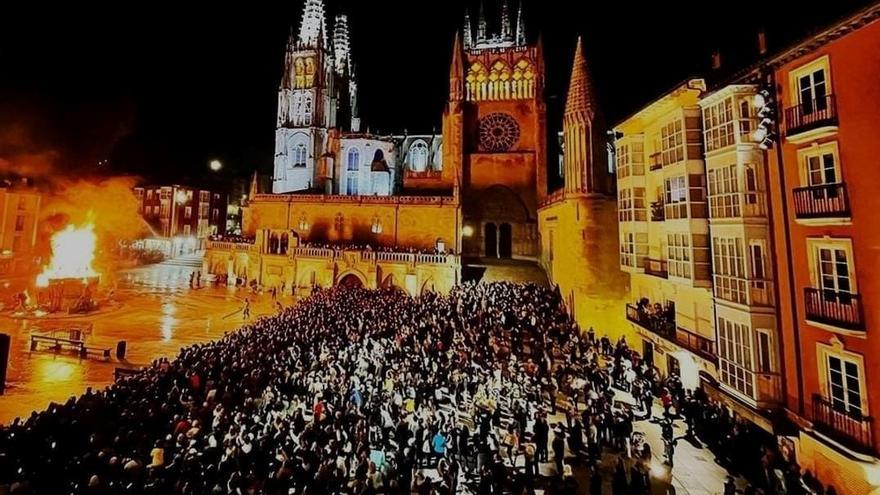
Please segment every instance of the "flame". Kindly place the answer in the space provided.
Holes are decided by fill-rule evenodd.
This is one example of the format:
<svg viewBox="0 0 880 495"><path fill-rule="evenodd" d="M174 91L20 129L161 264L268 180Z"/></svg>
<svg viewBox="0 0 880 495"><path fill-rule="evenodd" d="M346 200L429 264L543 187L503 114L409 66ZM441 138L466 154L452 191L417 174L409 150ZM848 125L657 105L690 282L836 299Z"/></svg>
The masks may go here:
<svg viewBox="0 0 880 495"><path fill-rule="evenodd" d="M77 228L71 224L65 229L54 234L51 239L51 249L52 253L51 262L37 278L37 285L41 287L48 287L50 279L80 278L84 279L97 277L98 273L92 268L97 242L93 224L89 223Z"/></svg>

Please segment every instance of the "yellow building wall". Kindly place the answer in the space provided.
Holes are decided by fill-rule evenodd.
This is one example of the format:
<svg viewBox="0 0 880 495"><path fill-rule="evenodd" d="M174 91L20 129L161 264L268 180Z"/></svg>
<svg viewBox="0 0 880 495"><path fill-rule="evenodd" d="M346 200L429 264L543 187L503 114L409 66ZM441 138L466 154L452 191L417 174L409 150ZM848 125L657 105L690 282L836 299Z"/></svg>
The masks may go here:
<svg viewBox="0 0 880 495"><path fill-rule="evenodd" d="M300 198L272 194L268 200L257 199L248 206L244 218L243 232L252 237L258 229L279 229L295 231L303 242L373 244L408 248L433 249L438 240L444 240L447 249L458 251L456 242L460 228L460 210L457 200L451 197L391 197L319 196ZM381 227L381 233L373 233L373 227L377 220ZM342 220L342 230L337 228L339 215ZM308 229L300 229L304 223Z"/></svg>
<svg viewBox="0 0 880 495"><path fill-rule="evenodd" d="M626 335L628 341L633 342L635 337L625 318L625 306L629 297L628 276L619 269L618 225L615 200L599 196L578 196L564 199L542 207L538 212L541 243L541 264L552 284L557 284L570 312L583 331L592 327L598 336L606 334L615 339Z"/></svg>
<svg viewBox="0 0 880 495"><path fill-rule="evenodd" d="M833 486L839 495L877 495L880 491L880 465L875 461L861 460L849 455L845 455L839 451L826 445L822 440L814 437L815 433L801 432L799 436L797 461L804 470L810 470L817 478L827 485Z"/></svg>

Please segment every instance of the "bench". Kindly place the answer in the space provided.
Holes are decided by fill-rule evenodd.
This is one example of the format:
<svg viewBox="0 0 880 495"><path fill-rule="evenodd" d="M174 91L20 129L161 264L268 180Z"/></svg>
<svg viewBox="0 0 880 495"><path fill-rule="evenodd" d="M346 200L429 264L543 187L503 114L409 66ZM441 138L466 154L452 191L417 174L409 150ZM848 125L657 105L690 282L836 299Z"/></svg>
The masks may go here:
<svg viewBox="0 0 880 495"><path fill-rule="evenodd" d="M118 381L123 378L134 375L138 374L141 370L137 369L124 368L116 367L114 371L114 381Z"/></svg>
<svg viewBox="0 0 880 495"><path fill-rule="evenodd" d="M83 346L80 352L80 356L83 358L87 358L89 354L96 354L101 356L104 360L109 360L111 356L111 348L100 348Z"/></svg>
<svg viewBox="0 0 880 495"><path fill-rule="evenodd" d="M44 336L42 335L32 335L30 349L32 351L36 351L40 343L49 344L51 349L58 353L65 346L75 349L82 355L84 347L84 342L80 340L73 340L64 338Z"/></svg>

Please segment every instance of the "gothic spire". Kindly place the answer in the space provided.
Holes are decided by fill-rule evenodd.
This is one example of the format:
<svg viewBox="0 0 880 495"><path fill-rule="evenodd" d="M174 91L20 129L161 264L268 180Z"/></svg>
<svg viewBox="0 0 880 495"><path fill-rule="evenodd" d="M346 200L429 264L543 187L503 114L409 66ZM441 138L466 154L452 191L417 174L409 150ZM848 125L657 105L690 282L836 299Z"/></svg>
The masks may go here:
<svg viewBox="0 0 880 495"><path fill-rule="evenodd" d="M326 47L326 42L325 9L323 0L305 0L298 41L303 47L316 48L320 46Z"/></svg>
<svg viewBox="0 0 880 495"><path fill-rule="evenodd" d="M568 116L577 113L584 112L591 120L594 114L595 106L592 84L589 75L581 37L578 38L574 59L571 76L565 108L565 115Z"/></svg>
<svg viewBox="0 0 880 495"><path fill-rule="evenodd" d="M350 38L347 16L343 14L338 14L335 19L333 37L333 44L336 74L343 76L346 71L350 71L351 67Z"/></svg>
<svg viewBox="0 0 880 495"><path fill-rule="evenodd" d="M517 13L516 30L516 37L515 41L518 46L526 46L525 24L524 26L523 7L522 0L520 0L518 7Z"/></svg>
<svg viewBox="0 0 880 495"><path fill-rule="evenodd" d="M477 43L484 42L487 40L487 25L485 15L484 0L480 0L480 4L478 24Z"/></svg>
<svg viewBox="0 0 880 495"><path fill-rule="evenodd" d="M503 41L513 41L513 28L511 22L511 18L509 12L508 0L502 0L501 5L501 37Z"/></svg>
<svg viewBox="0 0 880 495"><path fill-rule="evenodd" d="M293 85L294 70L293 63L293 53L295 49L296 41L293 26L291 26L284 57L284 70L281 83L281 88L291 88Z"/></svg>
<svg viewBox="0 0 880 495"><path fill-rule="evenodd" d="M465 72L462 45L460 33L456 32L455 36L452 56L452 60L450 68L450 92L449 97L450 101L461 101L464 97L464 76Z"/></svg>
<svg viewBox="0 0 880 495"><path fill-rule="evenodd" d="M466 7L464 14L464 24L463 28L464 48L466 49L471 48L473 41L471 20L470 18L468 9Z"/></svg>

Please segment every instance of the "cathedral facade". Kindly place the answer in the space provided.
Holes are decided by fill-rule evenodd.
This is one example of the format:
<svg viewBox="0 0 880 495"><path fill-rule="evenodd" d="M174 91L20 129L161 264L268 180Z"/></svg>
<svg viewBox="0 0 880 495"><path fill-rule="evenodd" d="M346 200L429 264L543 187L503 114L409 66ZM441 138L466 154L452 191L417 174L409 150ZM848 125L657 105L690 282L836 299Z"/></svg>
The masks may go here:
<svg viewBox="0 0 880 495"><path fill-rule="evenodd" d="M482 8L475 24L466 12L463 29L455 36L450 63L448 100L442 116L442 135L376 135L363 130L358 108L358 91L346 16L339 15L328 29L323 0L307 0L299 30L288 42L279 92L272 193L252 190L244 217L243 233L257 240L252 246L218 242L208 246L209 271L272 286L279 285L295 288L334 285L353 275L366 287L398 285L413 293L426 289L445 290L459 281L462 258L513 258L546 263L546 240L552 220L541 221L541 213L560 196L548 194L548 158L556 169L559 156L548 157L547 105L544 96L545 67L542 43L528 41L521 7L512 15L506 1L501 3L496 32L491 32ZM563 159L567 185L599 202L611 197L609 204L614 208L613 187L604 160L591 158L605 153L604 133L587 82L572 87L579 105L589 107L576 122L566 122L564 142L575 153ZM390 254L345 256L304 247L327 244L437 253L440 257L410 257L402 266L391 266ZM617 227L613 214L609 226Z"/></svg>

